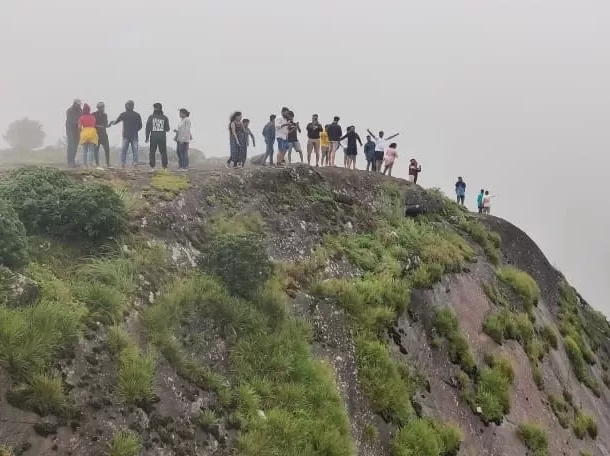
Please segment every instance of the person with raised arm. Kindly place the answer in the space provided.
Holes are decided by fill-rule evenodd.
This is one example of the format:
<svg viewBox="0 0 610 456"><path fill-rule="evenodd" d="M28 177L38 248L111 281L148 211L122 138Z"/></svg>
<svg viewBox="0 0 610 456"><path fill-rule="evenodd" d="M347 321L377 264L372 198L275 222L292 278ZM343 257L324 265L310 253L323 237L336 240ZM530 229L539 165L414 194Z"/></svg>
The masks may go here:
<svg viewBox="0 0 610 456"><path fill-rule="evenodd" d="M375 167L376 171L381 172L382 170L382 165L387 148L390 140L398 136L399 136L399 132L388 137L385 137L384 131L379 131L378 136L376 136L372 133L370 129L367 129L368 134L372 137L375 143Z"/></svg>

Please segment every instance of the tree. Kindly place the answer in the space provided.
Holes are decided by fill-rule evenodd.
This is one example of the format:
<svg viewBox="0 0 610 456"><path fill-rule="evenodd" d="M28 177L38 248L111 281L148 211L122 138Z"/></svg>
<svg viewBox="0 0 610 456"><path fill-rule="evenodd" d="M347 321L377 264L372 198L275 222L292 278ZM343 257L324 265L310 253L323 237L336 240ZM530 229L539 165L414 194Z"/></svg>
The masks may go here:
<svg viewBox="0 0 610 456"><path fill-rule="evenodd" d="M10 124L4 137L4 138L11 147L28 150L38 148L42 146L44 141L45 135L40 122L26 118L14 121Z"/></svg>

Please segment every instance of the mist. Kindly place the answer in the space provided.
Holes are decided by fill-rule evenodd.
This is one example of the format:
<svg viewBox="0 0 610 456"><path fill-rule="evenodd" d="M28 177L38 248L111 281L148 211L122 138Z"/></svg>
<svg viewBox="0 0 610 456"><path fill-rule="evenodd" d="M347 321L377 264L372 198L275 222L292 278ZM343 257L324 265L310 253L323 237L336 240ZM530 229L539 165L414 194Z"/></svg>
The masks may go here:
<svg viewBox="0 0 610 456"><path fill-rule="evenodd" d="M65 111L76 97L92 105L103 100L111 120L120 113L126 100L133 99L143 117L152 112L152 103L161 102L172 123L177 124L179 107L190 109L195 146L210 156L228 155L228 116L237 109L253 121L251 127L259 142L250 155L264 152L261 131L269 115L288 105L303 125L316 112L325 123L338 114L344 127L353 123L363 138L367 129L400 132L395 176L406 176L408 158L417 157L423 168L419 183L425 187L441 187L450 197L458 174L468 183L467 203L474 209L477 190L484 187L496 195L491 213L507 219L525 230L594 307L610 315L608 271L610 267L610 216L605 210L609 141L607 123L610 118L610 53L610 4L601 1L533 0L492 1L456 0L354 2L345 0L284 2L272 0L218 2L187 0L176 3L154 0L87 2L69 0L20 2L5 0L0 18L0 42L4 63L0 76L0 129L4 130L12 120L26 116L43 122L49 145L64 136ZM109 130L112 145L120 141L120 126ZM358 166L364 167L361 149Z"/></svg>

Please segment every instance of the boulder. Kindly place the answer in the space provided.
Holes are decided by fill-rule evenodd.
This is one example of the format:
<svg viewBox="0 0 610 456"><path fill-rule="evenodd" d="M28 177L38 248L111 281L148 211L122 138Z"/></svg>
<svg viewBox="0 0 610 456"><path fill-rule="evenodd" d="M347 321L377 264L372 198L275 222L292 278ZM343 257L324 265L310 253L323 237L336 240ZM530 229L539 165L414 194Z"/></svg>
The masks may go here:
<svg viewBox="0 0 610 456"><path fill-rule="evenodd" d="M39 286L35 281L19 273L14 272L4 267L0 267L0 300L10 306L19 307L33 304L37 299L39 292Z"/></svg>

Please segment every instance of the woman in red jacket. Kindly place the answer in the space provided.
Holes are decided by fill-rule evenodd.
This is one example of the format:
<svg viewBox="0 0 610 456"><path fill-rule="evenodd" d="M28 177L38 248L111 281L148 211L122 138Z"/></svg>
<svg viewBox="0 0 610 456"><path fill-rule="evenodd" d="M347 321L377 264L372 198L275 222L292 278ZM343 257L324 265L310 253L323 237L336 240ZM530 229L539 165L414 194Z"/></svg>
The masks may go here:
<svg viewBox="0 0 610 456"><path fill-rule="evenodd" d="M79 119L78 125L80 130L80 143L83 149L83 166L87 169L89 157L93 157L95 154L95 150L99 140L96 127L96 118L91 114L91 110L89 104L84 104L82 114Z"/></svg>

